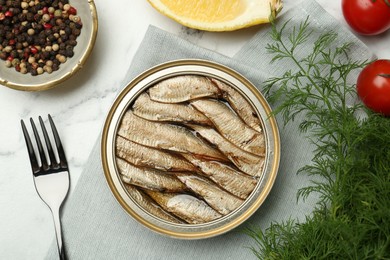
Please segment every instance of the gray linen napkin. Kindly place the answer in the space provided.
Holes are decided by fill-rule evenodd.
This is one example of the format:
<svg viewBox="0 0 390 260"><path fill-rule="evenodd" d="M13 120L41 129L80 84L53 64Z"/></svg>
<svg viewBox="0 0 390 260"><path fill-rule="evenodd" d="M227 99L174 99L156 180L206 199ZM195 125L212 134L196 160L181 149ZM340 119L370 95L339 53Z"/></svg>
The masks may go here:
<svg viewBox="0 0 390 260"><path fill-rule="evenodd" d="M67 200L63 209L63 228L65 245L69 259L256 259L247 247L253 244L253 240L241 232L244 227L253 224L264 229L273 221L281 221L291 218L303 220L312 210L315 205L316 198L312 196L304 202L296 202L296 195L298 188L309 185L309 177L295 174L300 167L309 163L312 155L310 144L298 132L294 123L284 127L278 117L280 126L282 153L281 164L276 182L267 200L249 220L234 230L218 237L202 240L190 241L173 239L155 233L147 229L127 215L113 197L104 178L100 157L100 138L96 143L85 168L72 195ZM278 75L285 70L286 66L270 65L271 56L266 53L265 46L272 41L268 35L269 27L264 27L232 58L198 47L183 39L151 26L148 30L130 66L127 78L129 80L148 68L166 61L177 59L199 58L218 62L236 70L245 76L261 90L263 81L273 75ZM313 0L308 0L277 19L279 24L290 19L289 26L298 25L310 14L310 25L315 34L308 41L308 49L320 32L331 29L337 31L341 37L340 42L354 42L353 49L355 58L367 59L371 57L366 47L348 31L344 29ZM57 254L54 242L49 251L47 259L56 259ZM299 116L296 121L300 121Z"/></svg>

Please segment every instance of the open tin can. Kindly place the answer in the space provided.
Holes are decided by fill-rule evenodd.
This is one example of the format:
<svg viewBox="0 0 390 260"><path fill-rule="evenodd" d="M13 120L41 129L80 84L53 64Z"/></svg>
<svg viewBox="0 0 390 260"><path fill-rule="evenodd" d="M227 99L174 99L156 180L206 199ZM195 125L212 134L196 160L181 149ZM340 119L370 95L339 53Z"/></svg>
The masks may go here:
<svg viewBox="0 0 390 260"><path fill-rule="evenodd" d="M181 239L201 239L220 235L238 226L246 220L262 205L269 193L275 181L279 165L280 153L280 141L277 123L271 113L271 109L264 97L253 84L240 74L225 66L213 62L202 60L178 60L161 64L146 71L134 79L123 89L114 102L109 112L104 126L101 145L102 163L107 183L115 198L127 213L144 226L158 233ZM179 224L166 221L151 214L137 203L135 199L130 196L121 178L116 160L116 137L123 117L126 112L133 104L136 99L150 87L163 80L180 75L198 75L216 79L227 84L235 89L250 103L260 119L265 141L265 159L261 174L254 189L239 207L225 216L206 223L196 224Z"/></svg>

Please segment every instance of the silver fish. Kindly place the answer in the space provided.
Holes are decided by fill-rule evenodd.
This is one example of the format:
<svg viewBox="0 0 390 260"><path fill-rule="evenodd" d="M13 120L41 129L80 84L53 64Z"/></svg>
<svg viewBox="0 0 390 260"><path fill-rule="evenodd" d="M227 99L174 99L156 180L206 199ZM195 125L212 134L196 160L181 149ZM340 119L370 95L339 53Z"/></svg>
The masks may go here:
<svg viewBox="0 0 390 260"><path fill-rule="evenodd" d="M213 144L217 146L220 151L225 154L234 165L239 169L245 173L254 176L261 176L263 167L265 160L264 156L258 156L252 153L247 152L231 143L217 132L216 130L196 125L190 125L194 130L204 138Z"/></svg>
<svg viewBox="0 0 390 260"><path fill-rule="evenodd" d="M204 142L193 134L186 128L179 126L156 122L153 122L146 120L134 115L131 111L127 111L122 120L118 133L121 136L127 139L140 144L151 147L183 153L195 154L203 157L203 158L226 161L226 157L217 150L209 146Z"/></svg>
<svg viewBox="0 0 390 260"><path fill-rule="evenodd" d="M190 161L193 165L198 166L200 170L199 174L204 175L209 178L216 183L222 188L236 196L242 199L246 199L256 186L257 182L254 178L235 169L225 164L219 162L213 161L207 161L201 160L191 155L184 155L185 158Z"/></svg>
<svg viewBox="0 0 390 260"><path fill-rule="evenodd" d="M121 158L136 166L141 167L155 168L155 169L167 171L196 171L197 169L194 165L183 159L179 157L163 151L145 146L135 143L124 138L120 136L117 136L116 143L116 155Z"/></svg>
<svg viewBox="0 0 390 260"><path fill-rule="evenodd" d="M171 122L188 123L192 123L206 125L212 125L212 122L204 115L192 107L186 104L171 104L158 102L151 100L147 93L142 93L136 100L132 108L134 114L142 118L154 121Z"/></svg>
<svg viewBox="0 0 390 260"><path fill-rule="evenodd" d="M193 101L190 103L197 109L206 115L214 124L220 133L227 139L236 145L247 151L258 155L265 153L265 145L264 134L256 131L243 122L228 106L221 102L216 100L206 99L199 100Z"/></svg>
<svg viewBox="0 0 390 260"><path fill-rule="evenodd" d="M227 100L230 105L246 124L247 124L255 130L259 132L262 132L261 126L261 122L257 114L250 103L236 90L232 87L219 80L212 78L211 81L216 84L216 85L222 92L223 97Z"/></svg>
<svg viewBox="0 0 390 260"><path fill-rule="evenodd" d="M162 207L162 208L180 218L191 224L199 224L208 222L217 219L223 216L205 203L205 202L187 194L168 193L164 193L153 191L149 191L149 190L145 192Z"/></svg>
<svg viewBox="0 0 390 260"><path fill-rule="evenodd" d="M134 166L119 158L116 158L117 165L122 179L125 183L149 189L161 191L174 192L180 192L186 190L186 186L181 182L174 176L167 173L161 172L156 170L144 168L139 168Z"/></svg>
<svg viewBox="0 0 390 260"><path fill-rule="evenodd" d="M214 184L212 182L200 177L196 175L182 174L176 174L179 179L189 188L197 194L201 196L209 205L221 214L225 216L240 206L243 202L243 200L238 198L223 190L219 188Z"/></svg>
<svg viewBox="0 0 390 260"><path fill-rule="evenodd" d="M216 97L220 95L220 91L208 78L200 76L192 75L185 75L183 76L177 76L166 79L156 84L148 90L151 99L155 101L166 103L176 103L183 102L203 97Z"/></svg>
<svg viewBox="0 0 390 260"><path fill-rule="evenodd" d="M164 220L174 223L180 223L178 224L186 223L181 220L166 211L161 207L157 204L149 197L146 194L135 187L131 185L125 184L125 187L129 194L139 205L140 206L148 212L157 217Z"/></svg>

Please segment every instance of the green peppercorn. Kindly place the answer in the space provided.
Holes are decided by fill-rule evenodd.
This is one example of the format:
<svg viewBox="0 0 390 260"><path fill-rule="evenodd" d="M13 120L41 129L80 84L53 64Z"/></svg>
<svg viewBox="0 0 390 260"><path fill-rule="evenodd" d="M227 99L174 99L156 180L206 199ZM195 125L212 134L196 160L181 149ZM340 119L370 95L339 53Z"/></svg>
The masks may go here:
<svg viewBox="0 0 390 260"><path fill-rule="evenodd" d="M54 15L54 17L58 18L62 16L62 11L60 9L56 9L58 10L55 10Z"/></svg>
<svg viewBox="0 0 390 260"><path fill-rule="evenodd" d="M14 58L11 63L13 67L14 65L14 67L19 64L20 64L20 60L16 58Z"/></svg>

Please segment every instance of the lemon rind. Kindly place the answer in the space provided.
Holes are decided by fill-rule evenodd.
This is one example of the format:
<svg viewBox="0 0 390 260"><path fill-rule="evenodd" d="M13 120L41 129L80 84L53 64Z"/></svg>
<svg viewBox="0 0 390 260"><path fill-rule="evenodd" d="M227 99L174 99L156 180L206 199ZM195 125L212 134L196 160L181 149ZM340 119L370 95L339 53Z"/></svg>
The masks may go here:
<svg viewBox="0 0 390 260"><path fill-rule="evenodd" d="M281 10L283 6L282 0L269 0L269 8L264 9L264 6L258 7L256 8L262 8L262 12L252 14L254 9L252 8L248 10L239 16L235 19L230 21L218 22L203 22L188 18L183 18L177 15L169 9L163 4L158 0L147 0L157 11L182 25L186 26L190 28L201 30L218 32L219 31L232 31L249 27L257 25L271 22Z"/></svg>

